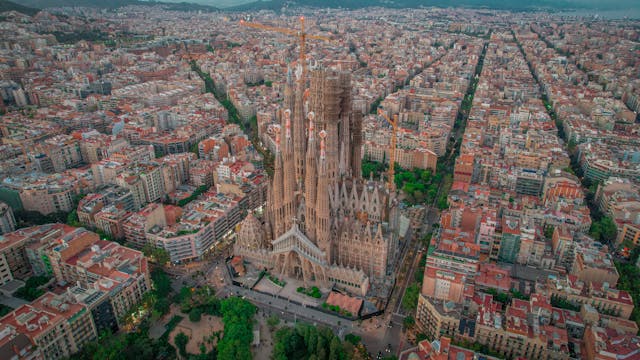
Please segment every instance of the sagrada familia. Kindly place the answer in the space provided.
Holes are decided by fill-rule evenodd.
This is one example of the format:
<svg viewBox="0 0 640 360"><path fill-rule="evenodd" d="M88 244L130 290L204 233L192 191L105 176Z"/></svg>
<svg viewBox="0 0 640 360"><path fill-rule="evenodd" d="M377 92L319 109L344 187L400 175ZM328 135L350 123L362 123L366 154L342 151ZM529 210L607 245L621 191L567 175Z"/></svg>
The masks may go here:
<svg viewBox="0 0 640 360"><path fill-rule="evenodd" d="M361 172L362 112L352 110L351 74L323 69L312 70L309 91L303 91L302 80L295 87L289 70L284 95L284 109L282 113L280 129L277 134L274 172L269 185L266 208L261 219L250 213L242 223L234 249L235 254L258 268L267 270L276 277L300 279L306 286L317 286L325 289L336 287L353 294L364 296L387 283L395 261L398 241L399 213L394 189L390 189L382 180L363 179Z"/></svg>

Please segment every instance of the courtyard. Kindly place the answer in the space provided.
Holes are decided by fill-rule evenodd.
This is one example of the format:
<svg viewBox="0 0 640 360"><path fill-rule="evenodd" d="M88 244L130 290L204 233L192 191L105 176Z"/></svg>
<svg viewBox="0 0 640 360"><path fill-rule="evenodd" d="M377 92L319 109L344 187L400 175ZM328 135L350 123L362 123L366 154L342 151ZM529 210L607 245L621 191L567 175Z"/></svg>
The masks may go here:
<svg viewBox="0 0 640 360"><path fill-rule="evenodd" d="M196 322L193 322L189 320L187 315L179 313L178 314L185 317L182 320L169 335L169 341L171 345L175 346L175 336L181 332L185 334L190 339L186 346L187 353L192 354L201 354L200 348L203 343L207 353L213 349L217 343L216 332L222 334L224 326L221 319L217 317L209 315L203 315L200 321Z"/></svg>

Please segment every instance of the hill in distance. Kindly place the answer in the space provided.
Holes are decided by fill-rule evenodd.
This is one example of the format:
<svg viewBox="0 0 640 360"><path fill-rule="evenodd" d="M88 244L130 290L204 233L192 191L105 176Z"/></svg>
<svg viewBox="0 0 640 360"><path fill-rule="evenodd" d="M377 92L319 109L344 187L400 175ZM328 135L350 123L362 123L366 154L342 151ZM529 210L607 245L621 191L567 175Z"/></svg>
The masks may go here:
<svg viewBox="0 0 640 360"><path fill-rule="evenodd" d="M218 9L212 6L187 2L165 2L155 1L133 0L110 0L106 1L100 0L21 0L25 5L43 9L57 7L89 7L113 9L125 6L136 5L145 5L149 6L156 5L164 5L168 10L185 11L201 11L206 12L217 11Z"/></svg>
<svg viewBox="0 0 640 360"><path fill-rule="evenodd" d="M592 0L532 0L528 1L514 0L266 0L258 0L253 2L224 9L232 11L271 10L279 10L284 7L307 6L313 7L354 9L375 6L392 8L449 7L487 8L501 10L524 10L547 9L611 9L638 8L640 4L637 0L612 0L608 1Z"/></svg>
<svg viewBox="0 0 640 360"><path fill-rule="evenodd" d="M19 12L26 15L32 16L38 13L40 10L38 9L22 5L10 1L4 0L0 0L0 13L10 11L14 11Z"/></svg>

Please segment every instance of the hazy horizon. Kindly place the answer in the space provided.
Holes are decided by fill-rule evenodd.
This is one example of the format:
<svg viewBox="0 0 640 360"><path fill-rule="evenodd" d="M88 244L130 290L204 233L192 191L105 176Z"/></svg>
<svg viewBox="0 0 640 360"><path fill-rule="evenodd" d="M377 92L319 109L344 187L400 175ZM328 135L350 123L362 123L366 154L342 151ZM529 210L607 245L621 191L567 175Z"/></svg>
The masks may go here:
<svg viewBox="0 0 640 360"><path fill-rule="evenodd" d="M257 1L255 0L163 0L169 2L177 2L175 3L184 2L189 2L199 4L212 6L220 8L230 7L244 4Z"/></svg>
<svg viewBox="0 0 640 360"><path fill-rule="evenodd" d="M640 9L640 1L634 0L567 0L567 2L575 3L579 7L587 7L597 9L602 9L620 11L625 9L623 8ZM161 0L168 2L188 2L212 6L220 8L230 7L240 5L257 1L258 0ZM270 0L259 0L262 1L272 1Z"/></svg>

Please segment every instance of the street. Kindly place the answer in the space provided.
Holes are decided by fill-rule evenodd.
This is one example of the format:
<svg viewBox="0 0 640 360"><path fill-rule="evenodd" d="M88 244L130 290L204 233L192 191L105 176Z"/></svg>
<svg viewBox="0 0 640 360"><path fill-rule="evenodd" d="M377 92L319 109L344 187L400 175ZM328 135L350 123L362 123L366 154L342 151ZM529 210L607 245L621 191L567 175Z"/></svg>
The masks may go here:
<svg viewBox="0 0 640 360"><path fill-rule="evenodd" d="M395 288L390 297L386 312L382 315L370 319L354 321L346 319L312 308L294 303L283 297L262 293L238 286L232 284L232 280L225 259L229 254L229 249L224 249L203 264L188 267L174 267L167 269L173 278L172 287L178 293L183 286L197 286L210 285L217 289L217 296L221 298L229 296L240 296L252 302L265 317L276 315L282 320L288 323L304 322L315 325L321 325L329 327L342 338L350 333L360 336L369 353L375 356L379 352L388 355L384 350L390 345L392 354L396 354L410 346L403 331L403 321L405 316L402 312L401 303L407 286L411 283L418 265L421 253L417 250L422 246L419 240L423 235L431 230L431 225L437 219L438 211L432 207L428 207L418 234L409 241L402 251L396 270L399 274Z"/></svg>
<svg viewBox="0 0 640 360"><path fill-rule="evenodd" d="M193 276L196 272L171 271L172 274L183 274L173 276L172 287L178 293L183 286L190 286L213 285L217 290L217 296L221 298L229 296L240 296L252 302L266 317L275 315L288 323L304 322L315 325L321 325L329 327L342 338L350 333L360 336L368 351L375 356L380 351L384 352L385 348L390 344L394 354L402 340L406 344L402 331L402 316L398 314L389 317L381 316L362 321L352 321L308 307L290 302L288 299L255 291L241 287L232 284L231 278L223 259L213 259L211 263L197 270L206 275ZM391 327L387 326L391 320Z"/></svg>

